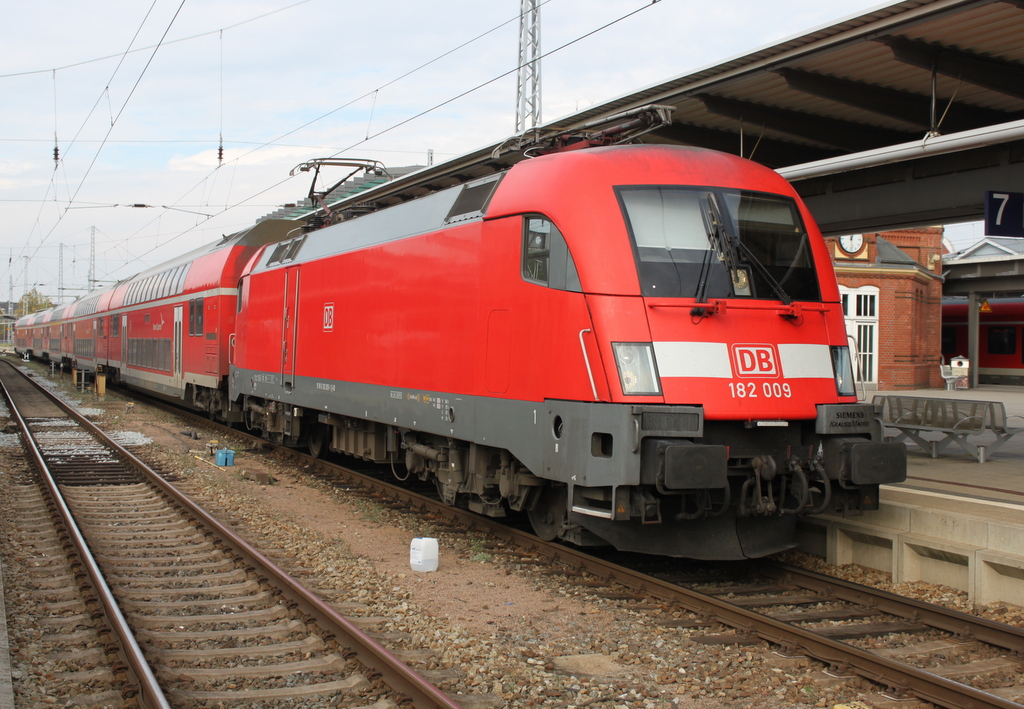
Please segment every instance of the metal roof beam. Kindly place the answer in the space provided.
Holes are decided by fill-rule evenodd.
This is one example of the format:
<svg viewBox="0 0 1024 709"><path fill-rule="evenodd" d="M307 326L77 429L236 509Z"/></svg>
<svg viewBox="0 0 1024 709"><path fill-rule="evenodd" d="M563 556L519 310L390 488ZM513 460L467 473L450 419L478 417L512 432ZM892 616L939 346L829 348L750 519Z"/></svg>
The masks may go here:
<svg viewBox="0 0 1024 709"><path fill-rule="evenodd" d="M877 40L891 48L895 57L898 61L955 78L961 79L969 83L1024 100L1024 64L991 58L942 45L906 39L902 37L888 36Z"/></svg>
<svg viewBox="0 0 1024 709"><path fill-rule="evenodd" d="M774 168L826 159L839 155L840 151L833 151L751 135L744 146L745 157ZM651 135L657 139L712 149L733 154L740 154L740 135L736 133L676 122L669 126L656 130Z"/></svg>
<svg viewBox="0 0 1024 709"><path fill-rule="evenodd" d="M875 127L853 122L706 94L700 94L694 97L703 102L709 112L760 126L842 150L857 152L889 144L906 142L918 137L914 134Z"/></svg>
<svg viewBox="0 0 1024 709"><path fill-rule="evenodd" d="M931 100L928 96L795 69L779 69L776 73L783 77L791 89L909 123L927 131L930 127ZM940 128L947 133L958 132L995 124L1004 123L1019 117L1015 114L954 102ZM939 99L939 111L944 111L949 99Z"/></svg>

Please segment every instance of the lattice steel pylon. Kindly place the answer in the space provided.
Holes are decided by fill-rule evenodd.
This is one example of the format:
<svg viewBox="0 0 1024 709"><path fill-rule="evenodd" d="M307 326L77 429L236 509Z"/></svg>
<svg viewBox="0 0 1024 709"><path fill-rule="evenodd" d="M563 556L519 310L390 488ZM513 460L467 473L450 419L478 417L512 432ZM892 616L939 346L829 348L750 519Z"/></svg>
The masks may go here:
<svg viewBox="0 0 1024 709"><path fill-rule="evenodd" d="M520 133L541 123L541 66L540 17L538 0L520 0L521 4L519 35L519 54L516 115L516 134Z"/></svg>

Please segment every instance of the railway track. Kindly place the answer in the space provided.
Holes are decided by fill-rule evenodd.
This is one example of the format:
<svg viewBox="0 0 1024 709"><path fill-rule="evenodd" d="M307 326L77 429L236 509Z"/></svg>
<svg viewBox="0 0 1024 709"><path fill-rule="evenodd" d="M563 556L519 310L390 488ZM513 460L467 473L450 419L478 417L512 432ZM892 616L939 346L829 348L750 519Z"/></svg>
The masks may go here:
<svg viewBox="0 0 1024 709"><path fill-rule="evenodd" d="M632 610L651 614L652 622L688 630L694 640L711 644L748 644L767 640L782 657L808 656L828 664L834 676L859 675L879 684L883 693L905 699L917 698L947 707L1019 707L1024 688L1020 662L1024 647L1024 631L972 616L791 567L758 564L754 577L701 579L657 569L638 570L555 544L548 544L527 533L454 508L379 479L281 447L279 453L294 460L327 482L390 507L409 508L431 517L437 527L484 532L491 541L486 550L504 556L510 563L537 566L549 573L564 573L588 588L593 595L625 604ZM196 425L211 426L207 419L173 409L179 416L192 417Z"/></svg>
<svg viewBox="0 0 1024 709"><path fill-rule="evenodd" d="M242 705L248 706L331 705L340 700L368 705L381 700L410 701L414 706L455 708L459 706L375 642L358 627L282 571L264 555L178 492L173 486L56 399L42 392L10 366L0 366L0 378L27 450L44 482L42 486L18 485L19 530L33 556L24 565L41 570L35 579L40 597L54 617L52 637L39 648L69 667L60 678L104 704L117 696L124 704L146 707Z"/></svg>
<svg viewBox="0 0 1024 709"><path fill-rule="evenodd" d="M373 477L281 447L281 455L292 457L320 477L391 507L407 507L431 517L435 523L485 533L492 541L486 546L489 552L503 555L513 564L550 565L550 573L565 573L578 581L584 571L590 592L602 598L621 601L631 609L651 613L653 622L698 631L692 638L711 644L747 644L766 640L783 656L805 655L827 664L833 676L860 676L879 684L883 694L903 699L916 698L946 707L1021 707L1024 696L1024 630L796 568L766 563L756 565L753 579L705 581L661 570L648 573L557 544L546 543L528 533L458 509Z"/></svg>

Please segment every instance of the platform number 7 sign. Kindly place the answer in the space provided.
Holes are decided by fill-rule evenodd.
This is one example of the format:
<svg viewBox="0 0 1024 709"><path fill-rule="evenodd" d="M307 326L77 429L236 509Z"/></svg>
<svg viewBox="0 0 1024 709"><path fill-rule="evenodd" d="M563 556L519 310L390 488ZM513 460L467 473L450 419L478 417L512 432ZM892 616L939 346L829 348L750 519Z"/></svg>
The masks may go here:
<svg viewBox="0 0 1024 709"><path fill-rule="evenodd" d="M1024 237L1024 193L1010 192L998 192L990 191L986 193L985 206L985 235L992 236Z"/></svg>

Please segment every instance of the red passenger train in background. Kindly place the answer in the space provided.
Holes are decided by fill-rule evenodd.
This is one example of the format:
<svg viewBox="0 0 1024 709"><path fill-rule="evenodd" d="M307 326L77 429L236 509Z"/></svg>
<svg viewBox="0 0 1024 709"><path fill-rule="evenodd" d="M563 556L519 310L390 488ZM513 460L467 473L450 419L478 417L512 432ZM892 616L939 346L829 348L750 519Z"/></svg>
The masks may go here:
<svg viewBox="0 0 1024 709"><path fill-rule="evenodd" d="M521 161L508 170L315 230L290 222L266 222L63 308L26 317L17 323L18 350L108 371L118 381L179 400L282 443L351 454L435 483L443 500L492 516L525 511L540 536L656 554L721 559L756 557L792 547L797 516L830 509L873 509L880 484L905 479L905 447L884 442L877 410L857 399L836 279L821 235L794 190L776 172L716 151L666 146L621 146L567 151ZM41 346L56 331L59 350Z"/></svg>
<svg viewBox="0 0 1024 709"><path fill-rule="evenodd" d="M979 313L979 343L978 362L971 364L978 367L979 383L1024 385L1024 298L992 298L987 300L990 308ZM946 299L942 306L942 357L947 364L953 357L968 357L968 336L967 327L968 305L966 299Z"/></svg>

